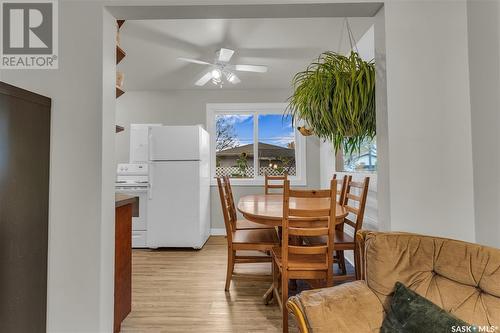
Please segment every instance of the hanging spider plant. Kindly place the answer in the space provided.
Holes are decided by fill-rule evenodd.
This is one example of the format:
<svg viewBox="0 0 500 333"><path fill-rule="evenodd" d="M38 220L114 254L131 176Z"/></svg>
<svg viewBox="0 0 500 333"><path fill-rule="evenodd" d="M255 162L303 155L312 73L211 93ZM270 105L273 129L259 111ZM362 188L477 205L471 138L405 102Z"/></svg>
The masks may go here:
<svg viewBox="0 0 500 333"><path fill-rule="evenodd" d="M346 56L333 52L322 53L317 60L308 66L306 70L296 74L293 79L294 93L289 99L289 104L287 110L292 116L294 120L302 120L310 130L320 138L331 141L336 151L342 147L347 154L359 151L361 144L366 140L373 139L376 133L375 100L375 66L373 61L367 62L360 58L357 52L351 51L350 55Z"/></svg>

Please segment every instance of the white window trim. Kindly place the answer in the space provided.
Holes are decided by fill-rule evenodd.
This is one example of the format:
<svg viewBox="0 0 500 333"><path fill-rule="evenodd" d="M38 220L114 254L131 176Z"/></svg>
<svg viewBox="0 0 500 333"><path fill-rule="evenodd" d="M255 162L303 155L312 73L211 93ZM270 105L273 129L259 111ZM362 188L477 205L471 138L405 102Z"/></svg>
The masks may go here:
<svg viewBox="0 0 500 333"><path fill-rule="evenodd" d="M215 116L218 114L250 114L254 115L263 114L283 114L287 107L287 103L208 103L206 106L207 117L206 126L207 130L210 134L210 147L211 185L216 187L215 172L216 168L215 153L216 140L215 133ZM306 186L306 139L295 129L296 169L296 176L289 176L291 185L298 186ZM232 184L240 186L257 186L264 185L264 176L254 175L253 179L247 179L231 178ZM258 142L258 123L254 128L254 156L257 156ZM258 170L255 166L258 159L254 158L254 170ZM253 118L255 123L257 118Z"/></svg>

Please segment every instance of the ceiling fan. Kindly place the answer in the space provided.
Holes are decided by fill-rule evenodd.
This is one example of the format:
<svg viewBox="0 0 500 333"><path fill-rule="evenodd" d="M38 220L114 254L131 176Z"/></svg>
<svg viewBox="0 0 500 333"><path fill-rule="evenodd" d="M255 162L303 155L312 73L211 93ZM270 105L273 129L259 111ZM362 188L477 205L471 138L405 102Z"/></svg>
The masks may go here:
<svg viewBox="0 0 500 333"><path fill-rule="evenodd" d="M192 63L212 66L211 70L204 74L200 79L195 82L195 85L199 86L203 86L210 81L214 84L222 87L224 80L233 84L237 84L241 82L240 78L234 73L236 71L264 73L268 70L267 66L259 65L249 65L229 64L229 62L235 52L233 49L222 48L216 52L215 62L211 63L206 61L188 58L176 58L179 60Z"/></svg>

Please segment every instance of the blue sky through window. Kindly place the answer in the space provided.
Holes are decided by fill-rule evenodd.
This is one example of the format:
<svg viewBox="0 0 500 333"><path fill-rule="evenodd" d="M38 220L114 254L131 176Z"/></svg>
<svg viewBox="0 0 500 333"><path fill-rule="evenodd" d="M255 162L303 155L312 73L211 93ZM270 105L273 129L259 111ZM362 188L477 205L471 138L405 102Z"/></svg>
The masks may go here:
<svg viewBox="0 0 500 333"><path fill-rule="evenodd" d="M281 114L267 114L265 115L259 115L259 141L277 146L286 147L289 143L294 141L294 130L292 124L292 120L290 116L283 117ZM249 115L224 115L223 117L234 126L234 132L237 138L238 146L241 146L253 143L253 116Z"/></svg>
<svg viewBox="0 0 500 333"><path fill-rule="evenodd" d="M234 125L235 133L237 138L238 146L245 145L253 143L253 115L231 115L231 120L234 121Z"/></svg>
<svg viewBox="0 0 500 333"><path fill-rule="evenodd" d="M259 125L258 132L259 141L270 144L285 147L294 141L294 130L292 124L291 116L282 117L284 116L280 114L267 114L265 115L258 115L258 121ZM237 139L237 145L239 146L253 143L253 132L254 120L252 115L222 115L223 118L234 126L234 133Z"/></svg>
<svg viewBox="0 0 500 333"><path fill-rule="evenodd" d="M291 117L289 116L284 117L283 115L277 114L269 114L265 115L259 115L258 128L258 132L259 141L265 143L279 146L286 147L292 142L294 141L294 131Z"/></svg>

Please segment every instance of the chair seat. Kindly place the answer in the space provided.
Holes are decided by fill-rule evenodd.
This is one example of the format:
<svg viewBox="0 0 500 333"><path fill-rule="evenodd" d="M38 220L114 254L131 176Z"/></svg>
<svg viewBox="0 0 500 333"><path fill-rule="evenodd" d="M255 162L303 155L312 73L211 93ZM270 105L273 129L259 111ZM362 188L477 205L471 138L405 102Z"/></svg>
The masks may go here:
<svg viewBox="0 0 500 333"><path fill-rule="evenodd" d="M324 254L312 255L289 254L288 261L288 270L301 271L327 270L328 268ZM272 248L272 256L281 270L282 267L282 248L278 246Z"/></svg>
<svg viewBox="0 0 500 333"><path fill-rule="evenodd" d="M335 244L346 244L346 243L350 244L354 244L356 242L355 241L354 237L341 230L335 230L334 236L334 240Z"/></svg>
<svg viewBox="0 0 500 333"><path fill-rule="evenodd" d="M246 229L242 230L237 230L233 232L233 240L232 240L234 244L267 244L272 245L279 244L279 239L275 230L276 229Z"/></svg>
<svg viewBox="0 0 500 333"><path fill-rule="evenodd" d="M274 229L274 227L272 226L268 226L263 224L257 223L247 220L237 220L236 224L236 228L237 230L248 229Z"/></svg>
<svg viewBox="0 0 500 333"><path fill-rule="evenodd" d="M335 230L334 235L334 248L338 247L338 245L350 245L354 246L355 242L355 239L350 235L341 230ZM306 243L311 245L326 244L327 240L327 236L320 236L316 237L311 237L305 238Z"/></svg>

